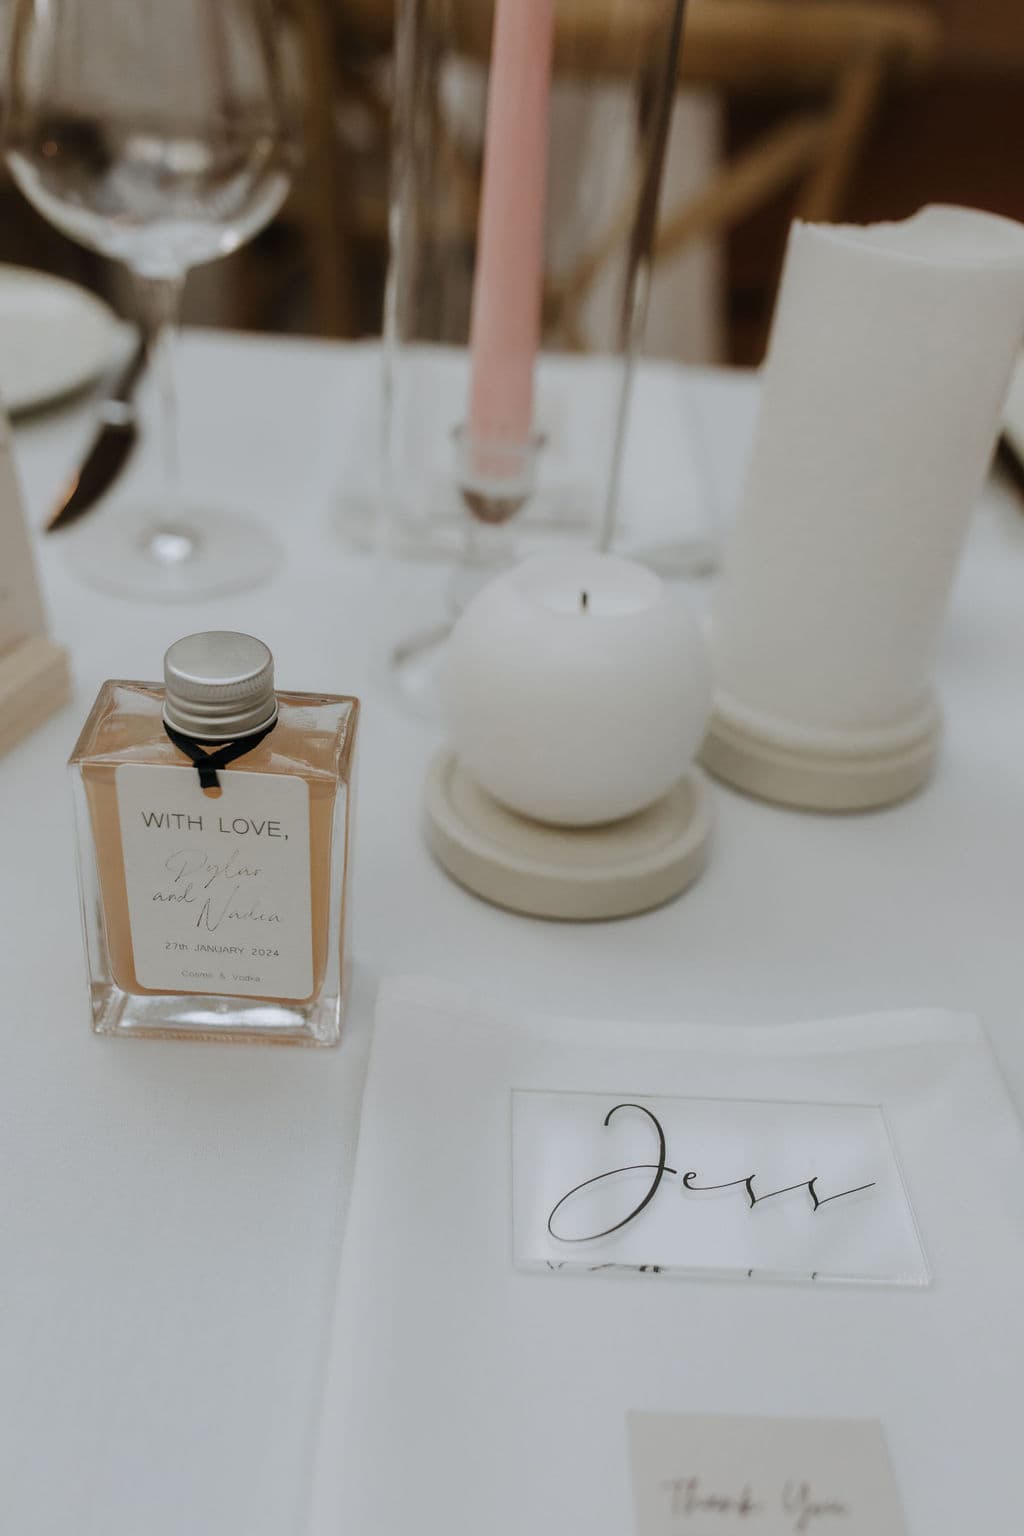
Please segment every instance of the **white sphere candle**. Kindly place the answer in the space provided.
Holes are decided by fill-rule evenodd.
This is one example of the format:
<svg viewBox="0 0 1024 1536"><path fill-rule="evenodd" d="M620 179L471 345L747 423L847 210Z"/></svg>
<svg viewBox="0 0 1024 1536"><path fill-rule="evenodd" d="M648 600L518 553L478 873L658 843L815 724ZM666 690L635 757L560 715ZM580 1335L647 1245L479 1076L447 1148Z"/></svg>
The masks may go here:
<svg viewBox="0 0 1024 1536"><path fill-rule="evenodd" d="M520 814L558 826L590 826L618 820L640 811L664 796L687 771L703 739L710 710L710 674L702 635L683 599L650 570L628 560L592 552L568 550L534 557L494 580L474 597L452 632L444 682L446 713L451 742L464 768L493 798Z"/></svg>

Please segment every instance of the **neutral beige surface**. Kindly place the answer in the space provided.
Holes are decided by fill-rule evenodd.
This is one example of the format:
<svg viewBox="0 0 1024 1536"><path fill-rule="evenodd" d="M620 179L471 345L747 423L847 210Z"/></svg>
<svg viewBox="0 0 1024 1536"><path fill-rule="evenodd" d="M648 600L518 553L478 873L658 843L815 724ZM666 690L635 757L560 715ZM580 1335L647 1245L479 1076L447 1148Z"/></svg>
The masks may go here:
<svg viewBox="0 0 1024 1536"><path fill-rule="evenodd" d="M47 637L45 617L12 449L7 421L0 406L0 754L9 748L69 700L70 685L65 652Z"/></svg>
<svg viewBox="0 0 1024 1536"><path fill-rule="evenodd" d="M13 456L7 419L0 404L0 656L22 641L45 630L45 620L27 526L24 518L19 480Z"/></svg>
<svg viewBox="0 0 1024 1536"><path fill-rule="evenodd" d="M35 636L25 640L0 658L0 755L28 734L68 701L71 689L66 652L44 636Z"/></svg>

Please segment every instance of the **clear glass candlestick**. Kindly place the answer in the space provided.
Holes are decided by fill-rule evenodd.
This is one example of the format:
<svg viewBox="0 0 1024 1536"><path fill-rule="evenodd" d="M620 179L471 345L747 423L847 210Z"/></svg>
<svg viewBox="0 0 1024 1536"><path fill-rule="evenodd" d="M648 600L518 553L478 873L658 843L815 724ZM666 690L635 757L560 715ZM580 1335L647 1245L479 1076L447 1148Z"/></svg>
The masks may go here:
<svg viewBox="0 0 1024 1536"><path fill-rule="evenodd" d="M124 263L137 278L157 381L163 487L154 497L89 523L87 537L75 537L75 572L108 590L148 599L185 601L250 586L270 575L281 560L281 547L272 533L251 519L189 502L179 493L172 335L185 276L192 267L227 255L251 238L276 214L288 190L293 143L282 94L273 5L261 0L36 0L16 0L12 23L6 153L14 180L41 214L71 239Z"/></svg>
<svg viewBox="0 0 1024 1536"><path fill-rule="evenodd" d="M403 706L426 719L436 717L440 707L440 681L447 641L453 625L479 590L519 559L524 550L524 521L537 486L545 439L535 432L523 445L475 435L464 425L452 429L453 479L461 499L458 556L449 564L406 560L382 562L381 578L389 592L380 612L402 614L401 634L384 641L385 683Z"/></svg>
<svg viewBox="0 0 1024 1536"><path fill-rule="evenodd" d="M629 505L618 493L628 459L631 370L643 327L667 132L678 76L683 0L637 0L599 7L574 0L400 0L396 7L395 120L381 422L359 427L362 442L376 429L384 445L376 546L383 551L380 646L393 674L423 655L423 641L450 628L452 593L460 603L490 567L566 540L625 553L656 538L645 489L649 478L672 479L673 447L688 425L677 417L674 387L656 388L657 424L642 447ZM504 436L525 459L480 477L481 456L466 439L466 426ZM367 488L347 477L339 498L339 523L352 537L367 542ZM433 576L421 567L432 560L442 569Z"/></svg>
<svg viewBox="0 0 1024 1536"><path fill-rule="evenodd" d="M544 437L536 432L521 444L476 435L465 424L453 432L456 460L455 475L465 511L462 557L453 568L451 591L452 615L456 618L477 590L515 560L519 549L517 534L519 516L528 506L536 490Z"/></svg>

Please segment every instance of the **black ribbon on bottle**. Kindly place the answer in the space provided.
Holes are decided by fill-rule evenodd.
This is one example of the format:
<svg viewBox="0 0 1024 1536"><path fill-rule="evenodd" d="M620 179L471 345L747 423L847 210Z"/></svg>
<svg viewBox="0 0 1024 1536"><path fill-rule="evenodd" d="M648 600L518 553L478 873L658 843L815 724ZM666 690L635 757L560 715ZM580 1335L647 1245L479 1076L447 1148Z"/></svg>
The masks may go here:
<svg viewBox="0 0 1024 1536"><path fill-rule="evenodd" d="M250 752L264 740L277 725L277 715L265 727L209 752L193 738L176 730L164 721L164 729L171 742L193 762L197 769L201 789L219 788L218 770L226 768L236 759Z"/></svg>

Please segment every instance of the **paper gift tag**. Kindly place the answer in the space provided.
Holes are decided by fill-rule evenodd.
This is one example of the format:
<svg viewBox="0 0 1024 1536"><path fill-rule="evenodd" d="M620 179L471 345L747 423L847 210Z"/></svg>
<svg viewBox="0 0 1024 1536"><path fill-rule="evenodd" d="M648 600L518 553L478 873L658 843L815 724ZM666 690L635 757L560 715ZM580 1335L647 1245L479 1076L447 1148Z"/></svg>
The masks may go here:
<svg viewBox="0 0 1024 1536"><path fill-rule="evenodd" d="M881 1424L872 1420L735 1417L679 1413L629 1413L628 1430L636 1516L636 1536L831 1536L906 1536L906 1526Z"/></svg>

